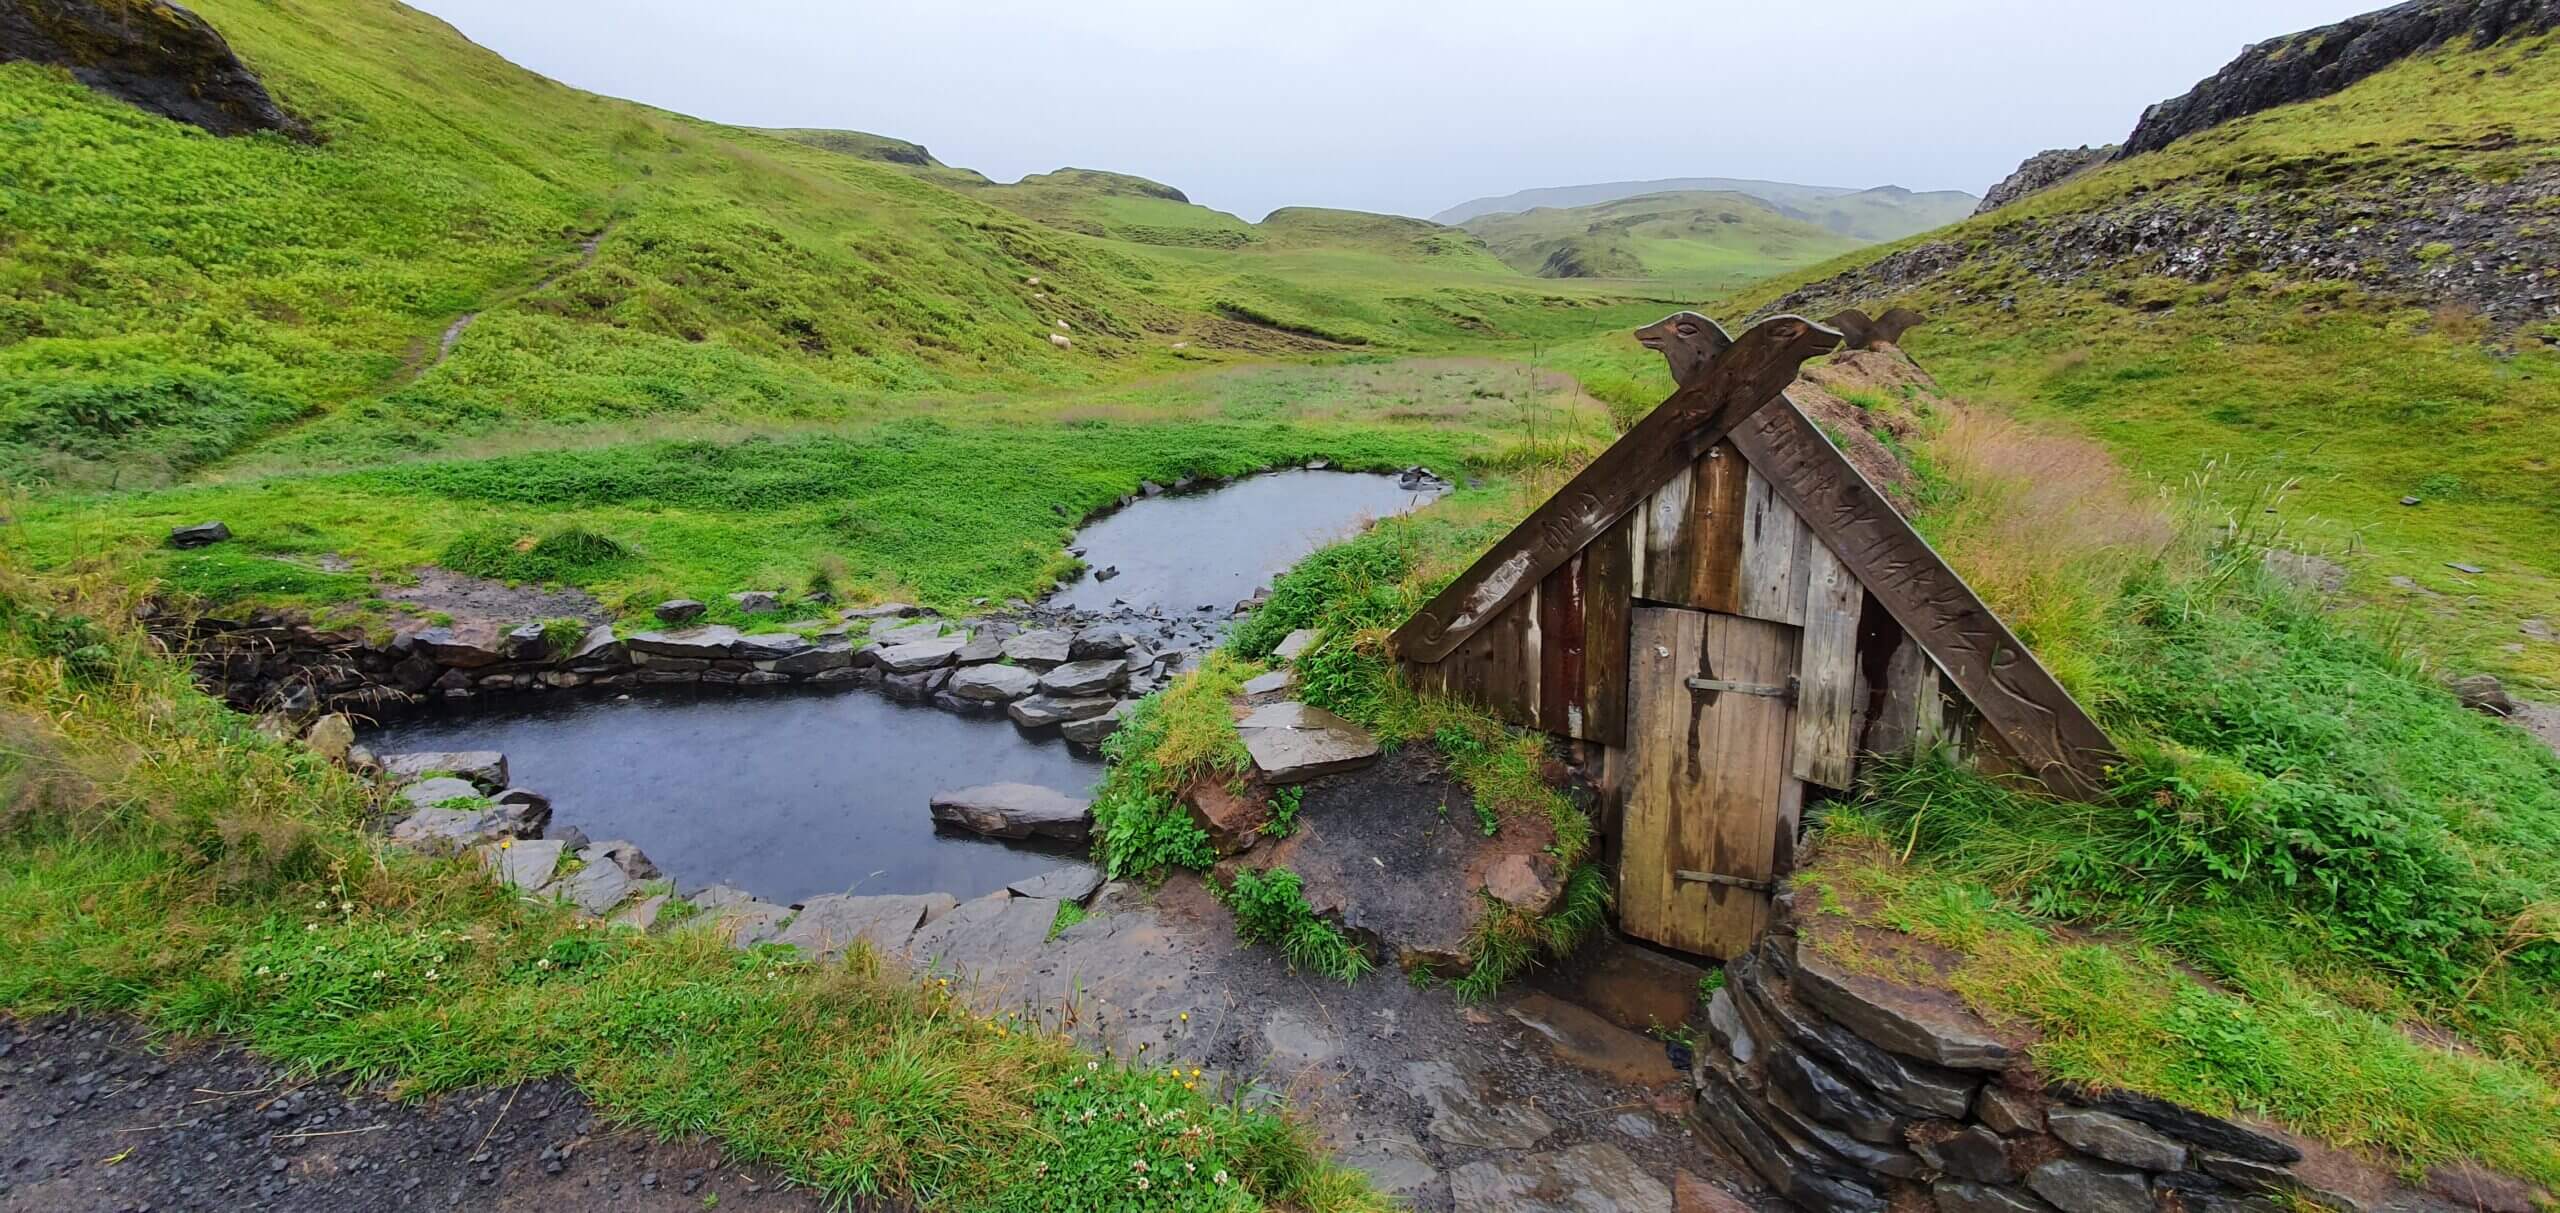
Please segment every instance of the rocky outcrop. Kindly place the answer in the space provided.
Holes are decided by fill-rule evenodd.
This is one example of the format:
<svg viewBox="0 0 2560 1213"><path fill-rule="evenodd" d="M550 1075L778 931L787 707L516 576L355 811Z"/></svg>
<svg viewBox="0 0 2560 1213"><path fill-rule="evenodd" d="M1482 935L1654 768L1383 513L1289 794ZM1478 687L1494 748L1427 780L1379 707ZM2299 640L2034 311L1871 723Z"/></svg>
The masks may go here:
<svg viewBox="0 0 2560 1213"><path fill-rule="evenodd" d="M2075 149L2054 149L2041 152L2023 162L2017 170L1989 190L1972 214L1980 215L2010 204L2026 196L2055 186L2112 158L2120 150L2116 144L2093 148L2085 145Z"/></svg>
<svg viewBox="0 0 2560 1213"><path fill-rule="evenodd" d="M2117 283L2112 302L2154 312L2175 306L2171 299L2137 296L2131 284L2143 276L2202 283L2254 272L2298 282L2349 282L2384 297L2472 308L2499 331L2560 319L2560 285L2543 272L2560 261L2560 226L2549 223L2544 201L2560 190L2560 170L2545 168L2502 182L2450 171L2408 176L2368 190L2345 186L2290 192L2287 207L2247 206L2232 197L2127 200L2100 210L2010 221L1963 243L1934 242L1902 250L1845 273L1804 287L1771 304L1769 313L1823 314L1844 304L1898 297L1925 286L1942 292L1958 305L2018 306L2009 281L2017 273L2051 284Z"/></svg>
<svg viewBox="0 0 2560 1213"><path fill-rule="evenodd" d="M934 821L989 836L1008 839L1045 838L1076 842L1086 840L1092 816L1089 802L1052 789L1024 783L999 783L934 794L929 804Z"/></svg>
<svg viewBox="0 0 2560 1213"><path fill-rule="evenodd" d="M2409 57L2463 40L2480 47L2560 28L2560 0L2410 0L2399 5L2251 46L2231 63L2184 95L2150 107L2123 146L2120 158L2156 151L2190 135L2273 107L2330 96Z"/></svg>
<svg viewBox="0 0 2560 1213"><path fill-rule="evenodd" d="M270 131L308 140L309 127L282 108L212 26L191 11L165 0L17 0L0 6L0 61L28 60L67 68L80 83L154 113L224 136Z"/></svg>

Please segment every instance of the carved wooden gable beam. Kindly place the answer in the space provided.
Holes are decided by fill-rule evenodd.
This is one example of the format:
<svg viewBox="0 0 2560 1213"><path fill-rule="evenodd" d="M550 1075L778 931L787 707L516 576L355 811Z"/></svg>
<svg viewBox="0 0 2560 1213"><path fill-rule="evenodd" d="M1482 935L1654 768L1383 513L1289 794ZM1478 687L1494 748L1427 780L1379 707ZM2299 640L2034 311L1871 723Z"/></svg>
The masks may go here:
<svg viewBox="0 0 2560 1213"><path fill-rule="evenodd" d="M1839 345L1839 333L1797 316L1781 316L1764 321L1733 342L1712 322L1691 312L1646 330L1657 338L1646 341L1692 377L1456 579L1393 635L1392 648L1404 660L1428 664L1441 660L1478 629L1614 524L1661 484L1752 415L1779 398L1804 362ZM1693 333L1678 331L1685 316Z"/></svg>
<svg viewBox="0 0 2560 1213"><path fill-rule="evenodd" d="M2104 767L2115 755L2110 739L1984 602L1792 401L1757 412L1729 435L1733 446L1953 681L2028 769L2059 796L2089 799L2105 788ZM1675 378L1683 363L1673 360Z"/></svg>

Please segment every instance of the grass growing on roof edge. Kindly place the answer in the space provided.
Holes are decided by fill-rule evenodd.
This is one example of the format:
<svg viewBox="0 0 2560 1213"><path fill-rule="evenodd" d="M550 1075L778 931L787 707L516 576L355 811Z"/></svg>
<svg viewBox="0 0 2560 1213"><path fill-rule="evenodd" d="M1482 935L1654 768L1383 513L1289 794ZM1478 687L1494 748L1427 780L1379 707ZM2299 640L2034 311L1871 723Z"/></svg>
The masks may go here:
<svg viewBox="0 0 2560 1213"><path fill-rule="evenodd" d="M26 1013L128 1013L163 1031L232 1035L288 1068L394 1080L413 1094L555 1074L574 1079L610 1118L665 1133L707 1131L735 1156L767 1163L839 1200L878 1194L950 1209L1131 1208L1383 1208L1356 1178L1327 1166L1287 1119L1188 1091L1177 1075L1094 1057L1035 1024L983 1017L950 995L880 971L863 955L821 966L774 947L739 954L703 932L652 936L597 925L502 893L469 862L431 862L386 849L360 827L371 806L365 786L296 747L270 742L189 685L186 672L125 626L86 622L127 618L131 600L109 583L33 579L11 570L0 580L0 788L0 1008Z"/></svg>

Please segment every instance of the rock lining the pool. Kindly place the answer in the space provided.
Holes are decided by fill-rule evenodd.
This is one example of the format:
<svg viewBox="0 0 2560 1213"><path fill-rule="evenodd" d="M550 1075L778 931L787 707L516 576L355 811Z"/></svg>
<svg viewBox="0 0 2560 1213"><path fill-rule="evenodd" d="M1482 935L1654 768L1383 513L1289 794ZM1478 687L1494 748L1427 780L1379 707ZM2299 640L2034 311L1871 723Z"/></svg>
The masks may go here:
<svg viewBox="0 0 2560 1213"><path fill-rule="evenodd" d="M1044 938L1061 904L1088 905L1106 885L1099 871L1089 863L1069 862L965 904L947 893L875 895L831 894L784 906L724 884L678 894L678 884L635 844L624 840L591 841L578 829L545 838L552 815L547 797L506 785L506 760L499 752L420 752L373 756L356 746L339 761L379 782L395 812L384 826L391 844L426 855L471 855L495 882L529 898L559 902L583 917L645 932L678 926L711 929L738 950L769 943L793 946L812 959L834 960L858 942L885 960L903 958L925 967L978 954L1021 936ZM1083 842L1091 819L1088 802L1034 784L997 784L936 795L928 808L938 819L994 836Z"/></svg>
<svg viewBox="0 0 2560 1213"><path fill-rule="evenodd" d="M1058 734L1080 749L1096 749L1125 716L1119 705L1152 692L1217 640L1223 612L1182 615L1127 608L1098 613L1015 603L999 614L952 621L903 604L831 610L796 631L748 632L724 623L626 632L600 623L564 647L537 625L418 626L377 643L355 629L329 630L270 611L238 621L154 617L155 631L195 655L195 673L205 687L279 736L301 735L337 713L382 720L432 708L465 708L490 698L559 691L679 685L859 687L966 715L1008 715L1026 732Z"/></svg>

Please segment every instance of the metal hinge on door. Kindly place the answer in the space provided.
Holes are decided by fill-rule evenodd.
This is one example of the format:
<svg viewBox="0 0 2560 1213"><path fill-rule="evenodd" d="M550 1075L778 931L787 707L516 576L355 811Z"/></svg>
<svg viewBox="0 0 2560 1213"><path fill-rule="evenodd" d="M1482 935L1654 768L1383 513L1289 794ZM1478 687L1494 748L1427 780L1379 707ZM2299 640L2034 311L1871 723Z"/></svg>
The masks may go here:
<svg viewBox="0 0 2560 1213"><path fill-rule="evenodd" d="M1677 879L1684 882L1724 885L1764 893L1772 891L1774 882L1692 870L1677 870L1674 874Z"/></svg>
<svg viewBox="0 0 2560 1213"><path fill-rule="evenodd" d="M1778 699L1792 705L1798 700L1800 680L1791 675L1784 684L1755 684L1699 677L1691 677L1686 680L1687 687L1694 691L1737 694Z"/></svg>

